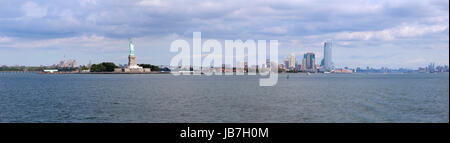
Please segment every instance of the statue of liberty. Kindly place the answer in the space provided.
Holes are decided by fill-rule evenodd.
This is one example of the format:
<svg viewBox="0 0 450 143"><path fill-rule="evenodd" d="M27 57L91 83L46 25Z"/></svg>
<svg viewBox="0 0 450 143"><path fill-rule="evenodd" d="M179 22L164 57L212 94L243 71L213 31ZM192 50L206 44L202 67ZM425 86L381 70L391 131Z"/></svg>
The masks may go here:
<svg viewBox="0 0 450 143"><path fill-rule="evenodd" d="M130 38L129 44L130 52L128 58L129 58L128 67L131 69L141 68L143 67L139 67L136 62L135 50L135 46L132 40Z"/></svg>
<svg viewBox="0 0 450 143"><path fill-rule="evenodd" d="M140 66L136 63L135 48L135 46L132 40L130 38L129 40L129 46L130 52L128 58L128 66L122 69L123 72L127 72L131 73L138 72L149 72L152 70L148 68L144 68Z"/></svg>
<svg viewBox="0 0 450 143"><path fill-rule="evenodd" d="M129 43L130 53L129 55L134 55L135 48L133 47L135 47L132 41L130 39Z"/></svg>

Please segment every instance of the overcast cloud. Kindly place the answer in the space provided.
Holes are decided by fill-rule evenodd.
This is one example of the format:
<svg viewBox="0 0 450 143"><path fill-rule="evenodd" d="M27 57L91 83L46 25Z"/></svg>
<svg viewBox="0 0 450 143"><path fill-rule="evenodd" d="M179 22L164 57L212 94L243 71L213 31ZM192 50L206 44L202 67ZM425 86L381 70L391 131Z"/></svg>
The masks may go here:
<svg viewBox="0 0 450 143"><path fill-rule="evenodd" d="M162 64L167 65L174 54L169 52L170 43L176 39L192 39L192 32L202 32L203 41L211 38L221 40L230 39L279 40L279 54L280 59L294 52L298 57L306 52L315 52L321 60L323 53L322 42L333 39L333 61L337 67L354 66L390 67L394 68L403 67L415 68L433 62L437 64L449 64L449 0L338 0L318 0L310 1L278 0L274 1L264 0L241 1L241 0L212 1L176 0L84 0L72 1L50 0L25 0L0 0L0 65L44 65L55 64L65 56L78 60L82 64L110 61L120 64L127 64L128 38L134 39L136 44L136 52L138 63Z"/></svg>

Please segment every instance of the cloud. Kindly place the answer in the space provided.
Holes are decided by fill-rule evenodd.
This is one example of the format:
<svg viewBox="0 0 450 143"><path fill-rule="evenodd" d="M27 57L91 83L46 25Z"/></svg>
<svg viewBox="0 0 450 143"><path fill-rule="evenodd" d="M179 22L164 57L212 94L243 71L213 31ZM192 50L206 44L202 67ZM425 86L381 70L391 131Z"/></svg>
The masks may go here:
<svg viewBox="0 0 450 143"><path fill-rule="evenodd" d="M11 38L7 37L0 37L0 42L7 42L11 41Z"/></svg>
<svg viewBox="0 0 450 143"><path fill-rule="evenodd" d="M441 32L448 30L448 26L442 25L433 25L429 26L425 25L403 25L398 27L377 31L353 32L341 32L336 34L335 39L340 40L393 40L399 38L408 38L417 37L425 35L430 34Z"/></svg>
<svg viewBox="0 0 450 143"><path fill-rule="evenodd" d="M395 32L399 37L410 37L421 36L427 34L441 32L448 30L448 25L434 25L430 26L422 25L415 25L411 26L402 26L399 28L395 29L394 33Z"/></svg>
<svg viewBox="0 0 450 143"><path fill-rule="evenodd" d="M419 63L426 62L426 59L422 58L416 58L418 59L414 59L406 61L406 62L411 64L412 63Z"/></svg>
<svg viewBox="0 0 450 143"><path fill-rule="evenodd" d="M97 3L97 1L95 0L79 0L79 2L81 6L96 5Z"/></svg>
<svg viewBox="0 0 450 143"><path fill-rule="evenodd" d="M24 13L26 18L39 18L43 17L47 15L47 8L39 6L39 5L33 2L29 1L22 5L21 9Z"/></svg>
<svg viewBox="0 0 450 143"><path fill-rule="evenodd" d="M84 35L82 36L63 38L58 38L42 40L24 40L16 39L16 41L10 45L12 48L31 48L33 49L38 48L59 47L57 46L72 47L84 47L89 46L96 47L101 46L103 42L110 42L113 40L104 37L102 36L92 35L88 36ZM19 42L22 41L24 42Z"/></svg>
<svg viewBox="0 0 450 143"><path fill-rule="evenodd" d="M138 4L138 5L145 6L165 6L166 4L166 3L160 0L141 0Z"/></svg>
<svg viewBox="0 0 450 143"><path fill-rule="evenodd" d="M394 38L390 30L383 30L381 31L369 32L345 32L339 33L336 35L336 39L341 40L376 40L374 39L381 40L393 40Z"/></svg>
<svg viewBox="0 0 450 143"><path fill-rule="evenodd" d="M322 42L328 40L334 40L335 64L344 66L361 61L373 65L388 63L393 60L400 64L407 64L410 59L424 58L428 62L433 60L437 62L448 63L448 54L449 9L447 0L388 0L366 1L343 0L339 1L325 0L281 0L277 1L257 0L243 3L237 0L218 1L214 0L199 1L191 0L86 0L70 1L48 0L24 1L0 1L0 43L0 50L7 49L29 49L31 53L38 49L51 48L66 52L76 53L81 50L85 52L98 52L100 48L108 52L117 52L115 56L120 57L122 50L112 50L124 48L128 38L136 39L138 45L148 48L158 54L151 58L153 62L166 65L169 53L168 48L172 39L192 39L192 32L201 31L203 39L236 40L234 39L279 40L280 46L280 57L287 56L291 53L315 52L319 56L322 51ZM372 61L366 60L379 55L401 53L388 60ZM354 60L352 55L358 55ZM444 56L435 56L437 53ZM425 58L427 56L436 58Z"/></svg>
<svg viewBox="0 0 450 143"><path fill-rule="evenodd" d="M280 27L266 27L262 29L262 32L271 33L279 34L283 34L287 32L288 31L284 28Z"/></svg>

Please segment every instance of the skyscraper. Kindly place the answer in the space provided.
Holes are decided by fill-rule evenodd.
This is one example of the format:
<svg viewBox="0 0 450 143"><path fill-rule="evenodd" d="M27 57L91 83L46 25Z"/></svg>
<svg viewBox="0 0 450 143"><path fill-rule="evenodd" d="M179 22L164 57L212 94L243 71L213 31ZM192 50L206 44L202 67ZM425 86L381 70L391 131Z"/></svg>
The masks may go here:
<svg viewBox="0 0 450 143"><path fill-rule="evenodd" d="M292 52L289 60L289 69L293 70L293 68L294 70L296 65L294 64L296 63L295 58L295 54L293 53Z"/></svg>
<svg viewBox="0 0 450 143"><path fill-rule="evenodd" d="M289 58L284 58L284 69L289 69Z"/></svg>
<svg viewBox="0 0 450 143"><path fill-rule="evenodd" d="M321 71L325 71L329 72L329 71L333 70L332 59L332 42L325 42L324 45L324 57L322 61L321 62Z"/></svg>
<svg viewBox="0 0 450 143"><path fill-rule="evenodd" d="M316 72L315 58L315 54L313 53L308 53L304 54L304 57L302 63L302 70L306 72Z"/></svg>

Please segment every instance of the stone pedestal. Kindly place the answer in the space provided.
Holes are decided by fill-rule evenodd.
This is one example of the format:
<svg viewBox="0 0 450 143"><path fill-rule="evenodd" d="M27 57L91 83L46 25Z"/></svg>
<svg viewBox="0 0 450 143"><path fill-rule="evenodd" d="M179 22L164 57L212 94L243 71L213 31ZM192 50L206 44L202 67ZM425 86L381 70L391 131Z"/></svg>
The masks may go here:
<svg viewBox="0 0 450 143"><path fill-rule="evenodd" d="M128 66L131 67L136 67L137 66L136 61L136 56L132 55L129 55L128 58L129 59Z"/></svg>

